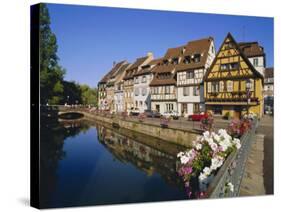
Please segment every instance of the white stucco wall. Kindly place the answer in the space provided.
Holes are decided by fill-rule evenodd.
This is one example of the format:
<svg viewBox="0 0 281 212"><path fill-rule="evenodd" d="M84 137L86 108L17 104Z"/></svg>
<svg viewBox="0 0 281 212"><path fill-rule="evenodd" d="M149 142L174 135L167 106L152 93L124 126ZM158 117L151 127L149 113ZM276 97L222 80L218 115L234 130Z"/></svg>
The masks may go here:
<svg viewBox="0 0 281 212"><path fill-rule="evenodd" d="M183 94L183 87L178 87L177 90L178 98L178 102L184 102L188 103L188 102L192 103L193 102L198 102L199 104L200 100L200 91L198 96L194 96L193 94L193 90L195 86L190 86L186 88L189 89L189 95L185 96Z"/></svg>
<svg viewBox="0 0 281 212"><path fill-rule="evenodd" d="M258 56L260 57L253 57L249 58L249 60L253 65L256 69L258 71L263 75L264 75L265 65L264 57L262 56ZM255 67L254 63L254 59L257 59L258 61L258 63Z"/></svg>
<svg viewBox="0 0 281 212"><path fill-rule="evenodd" d="M156 110L156 105L159 105L160 107L160 108L159 112L163 115L166 111L166 104L173 104L173 107L174 111L178 111L177 104L177 102L168 101L162 102L152 101L151 104L151 108L152 110Z"/></svg>
<svg viewBox="0 0 281 212"><path fill-rule="evenodd" d="M151 109L151 100L150 89L149 85L152 79L152 74L146 74L148 75L144 75L138 76L138 83L134 83L134 105L136 108L136 101L137 103L137 108L139 108L140 112L144 112L144 110L149 109ZM146 82L142 82L143 76L147 77L146 78ZM138 95L136 95L136 90L138 90ZM142 101L142 106L141 104ZM143 92L144 90L144 94Z"/></svg>
<svg viewBox="0 0 281 212"><path fill-rule="evenodd" d="M118 91L120 92L115 92L114 97L114 112L123 112L124 110L124 95L123 91Z"/></svg>

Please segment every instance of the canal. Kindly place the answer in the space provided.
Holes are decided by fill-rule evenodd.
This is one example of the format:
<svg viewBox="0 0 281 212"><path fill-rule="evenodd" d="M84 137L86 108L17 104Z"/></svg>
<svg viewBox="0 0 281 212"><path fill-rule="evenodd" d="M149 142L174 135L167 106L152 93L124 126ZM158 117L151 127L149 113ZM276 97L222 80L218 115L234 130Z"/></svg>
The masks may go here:
<svg viewBox="0 0 281 212"><path fill-rule="evenodd" d="M42 123L41 128L40 155L41 159L40 176L40 189L41 207L45 208L110 204L158 201L178 200L187 199L181 179L176 172L176 156L178 152L185 149L184 147L140 134L128 132L121 129L116 129L96 123L87 121L71 121L67 121L51 123Z"/></svg>

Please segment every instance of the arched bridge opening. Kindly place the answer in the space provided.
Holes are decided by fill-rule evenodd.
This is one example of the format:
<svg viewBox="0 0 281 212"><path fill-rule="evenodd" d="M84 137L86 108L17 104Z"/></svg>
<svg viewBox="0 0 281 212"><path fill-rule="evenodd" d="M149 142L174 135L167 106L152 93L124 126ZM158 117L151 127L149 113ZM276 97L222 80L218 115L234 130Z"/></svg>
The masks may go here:
<svg viewBox="0 0 281 212"><path fill-rule="evenodd" d="M84 117L84 114L80 112L74 111L68 111L66 112L59 112L58 114L58 118L61 119L67 120L80 119Z"/></svg>

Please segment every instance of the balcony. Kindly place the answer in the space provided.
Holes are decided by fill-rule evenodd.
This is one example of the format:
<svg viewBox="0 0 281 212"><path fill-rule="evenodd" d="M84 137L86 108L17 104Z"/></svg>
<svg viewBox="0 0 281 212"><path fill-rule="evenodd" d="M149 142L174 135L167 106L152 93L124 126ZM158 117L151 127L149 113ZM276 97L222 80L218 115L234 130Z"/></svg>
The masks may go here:
<svg viewBox="0 0 281 212"><path fill-rule="evenodd" d="M253 102L258 102L259 100L258 98L254 96L254 92L252 91L251 90L248 94L247 91L234 91L232 92L216 92L208 93L206 98L205 99L206 102L242 102L247 103L248 99L252 100L250 101Z"/></svg>

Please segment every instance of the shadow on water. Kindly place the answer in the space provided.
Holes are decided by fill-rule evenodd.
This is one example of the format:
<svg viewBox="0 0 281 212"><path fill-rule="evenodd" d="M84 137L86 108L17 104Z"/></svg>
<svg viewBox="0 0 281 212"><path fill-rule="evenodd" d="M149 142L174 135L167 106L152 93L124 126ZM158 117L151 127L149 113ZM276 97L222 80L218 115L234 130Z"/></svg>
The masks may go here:
<svg viewBox="0 0 281 212"><path fill-rule="evenodd" d="M40 195L42 208L95 205L104 204L132 203L137 202L179 200L186 198L182 182L176 172L176 154L185 148L178 145L161 141L161 140L138 134L122 129L117 130L97 123L91 123L87 121L82 121L66 120L59 122L55 119L50 120L46 119L41 122L40 159L41 166L40 171Z"/></svg>

